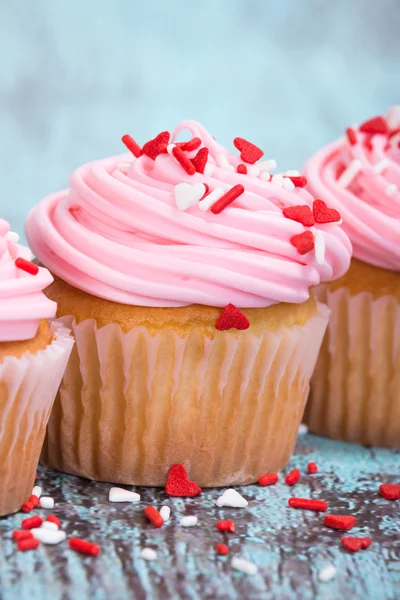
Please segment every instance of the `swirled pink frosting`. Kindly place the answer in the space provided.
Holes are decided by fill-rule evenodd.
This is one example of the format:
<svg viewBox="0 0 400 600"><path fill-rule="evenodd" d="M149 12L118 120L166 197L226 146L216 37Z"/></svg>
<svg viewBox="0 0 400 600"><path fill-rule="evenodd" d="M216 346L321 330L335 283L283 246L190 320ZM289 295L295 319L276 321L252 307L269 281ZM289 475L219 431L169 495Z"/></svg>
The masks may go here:
<svg viewBox="0 0 400 600"><path fill-rule="evenodd" d="M54 279L46 268L40 268L37 274L33 275L17 267L15 263L16 259L21 258L30 261L31 251L12 240L17 239L9 235L10 226L7 222L0 218L0 342L27 340L35 336L41 319L54 317L56 312L56 304L48 299L42 292Z"/></svg>
<svg viewBox="0 0 400 600"><path fill-rule="evenodd" d="M393 107L386 119L380 118L382 133L368 133L369 126L347 129L347 135L343 138L317 152L307 163L304 171L308 181L308 188L312 194L322 197L329 205L339 210L342 216L344 229L349 236L353 245L355 257L367 263L390 270L400 271L400 107Z"/></svg>
<svg viewBox="0 0 400 600"><path fill-rule="evenodd" d="M231 302L239 307L263 307L280 302L300 303L309 297L309 288L323 280L330 280L341 276L349 266L352 245L338 224L315 225L312 229L323 229L326 245L325 262L317 265L314 251L302 257L290 242L290 238L305 231L304 226L283 216L281 208L301 204L312 204L313 199L309 192L299 188L288 191L276 184L235 172L240 159L218 144L199 123L188 121L179 124L172 137L174 141L182 130L189 130L209 151L207 174L196 173L190 177L170 153L160 154L154 161L147 156L119 156L86 164L71 174L70 189L46 197L31 212L27 220L26 235L35 254L51 271L70 284L95 296L130 305L174 307L196 303L214 306L224 306ZM243 184L246 191L220 214L200 210L198 203L185 211L178 210L174 195L175 186L183 182L208 184L210 191L220 186L225 192L237 184ZM225 156L233 169L219 166L218 154ZM188 153L192 158L198 150Z"/></svg>

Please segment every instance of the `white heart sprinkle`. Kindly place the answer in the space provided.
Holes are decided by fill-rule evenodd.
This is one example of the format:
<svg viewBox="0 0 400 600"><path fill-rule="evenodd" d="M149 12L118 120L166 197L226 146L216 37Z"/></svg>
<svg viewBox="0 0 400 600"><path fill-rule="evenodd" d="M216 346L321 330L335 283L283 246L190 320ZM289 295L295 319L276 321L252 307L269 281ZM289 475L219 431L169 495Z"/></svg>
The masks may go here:
<svg viewBox="0 0 400 600"><path fill-rule="evenodd" d="M39 540L41 543L45 544L54 545L58 544L62 542L66 539L66 532L59 530L55 531L44 528L32 528L31 531L35 539Z"/></svg>
<svg viewBox="0 0 400 600"><path fill-rule="evenodd" d="M174 192L176 204L179 210L182 211L186 210L190 207L197 203L200 199L205 194L206 190L204 184L200 183L193 184L183 183L175 185Z"/></svg>
<svg viewBox="0 0 400 600"><path fill-rule="evenodd" d="M122 488L114 487L109 490L109 502L139 502L141 498L139 494Z"/></svg>
<svg viewBox="0 0 400 600"><path fill-rule="evenodd" d="M217 187L211 192L202 200L200 201L199 206L200 210L205 211L209 209L212 205L216 203L218 199L222 197L224 194L224 190L221 188Z"/></svg>
<svg viewBox="0 0 400 600"><path fill-rule="evenodd" d="M216 504L219 507L227 506L225 507L243 508L248 505L248 501L235 490L231 488L227 490L217 499Z"/></svg>

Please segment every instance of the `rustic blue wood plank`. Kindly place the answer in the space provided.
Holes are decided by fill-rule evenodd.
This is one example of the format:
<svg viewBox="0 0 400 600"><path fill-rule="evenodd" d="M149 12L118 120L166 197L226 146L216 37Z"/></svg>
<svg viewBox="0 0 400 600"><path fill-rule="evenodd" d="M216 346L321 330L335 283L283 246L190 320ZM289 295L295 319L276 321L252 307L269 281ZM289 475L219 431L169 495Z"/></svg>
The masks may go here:
<svg viewBox="0 0 400 600"><path fill-rule="evenodd" d="M206 490L201 497L193 499L167 499L162 490L140 488L142 502L137 505L115 505L108 502L109 485L85 481L40 467L39 478L45 493L54 496L57 504L53 512L60 517L68 534L91 539L102 546L102 554L98 558L84 557L71 551L65 543L56 547L42 547L36 552L18 553L10 537L13 529L18 527L23 517L20 513L0 520L0 600L36 600L47 598L62 600L92 598L96 600L135 598L234 599L346 599L397 600L400 596L400 579L399 502L387 502L376 493L380 483L399 481L400 452L383 449L370 449L307 435L300 438L290 467L298 467L304 472L308 461L315 460L321 469L317 475L303 477L300 483L290 489L283 483L267 488L249 486L239 489L250 502L246 509L220 509L215 506L218 490ZM287 500L291 495L320 498L328 501L330 512L355 514L359 520L350 535L371 535L373 543L369 550L353 555L341 548L340 539L343 534L324 527L321 515L287 508ZM161 530L155 529L144 520L143 509L146 504L160 505L167 500L172 507L172 518ZM230 562L235 554L256 562L260 572L252 577L233 571ZM216 532L215 523L222 518L234 518L237 532L229 535ZM327 564L337 566L337 577L327 584L318 580L319 570ZM178 525L180 516L196 513L200 525L194 529L183 529ZM158 561L147 564L140 556L140 550L147 545L158 551ZM229 557L216 557L214 547L217 542L228 541L231 551Z"/></svg>

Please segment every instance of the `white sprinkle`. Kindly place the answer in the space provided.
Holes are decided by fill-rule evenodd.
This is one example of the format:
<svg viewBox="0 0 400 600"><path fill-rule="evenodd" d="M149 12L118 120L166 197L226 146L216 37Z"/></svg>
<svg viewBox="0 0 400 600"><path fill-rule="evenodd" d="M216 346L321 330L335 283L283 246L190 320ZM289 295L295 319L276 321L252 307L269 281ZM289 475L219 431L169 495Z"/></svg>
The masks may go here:
<svg viewBox="0 0 400 600"><path fill-rule="evenodd" d="M169 153L172 157L172 152L173 150L176 146L176 144L172 144L172 143L167 145L167 149L168 155Z"/></svg>
<svg viewBox="0 0 400 600"><path fill-rule="evenodd" d="M170 507L166 505L165 505L163 506L162 506L159 512L164 521L165 522L166 522L170 519L170 515L171 511Z"/></svg>
<svg viewBox="0 0 400 600"><path fill-rule="evenodd" d="M144 560L149 561L153 561L157 559L157 553L154 549L148 548L143 548L140 553L140 555Z"/></svg>
<svg viewBox="0 0 400 600"><path fill-rule="evenodd" d="M398 190L397 186L394 184L389 184L386 188L386 190L385 191L388 196L393 196Z"/></svg>
<svg viewBox="0 0 400 600"><path fill-rule="evenodd" d="M278 174L272 176L271 181L272 183L282 188L283 187L284 179L282 175Z"/></svg>
<svg viewBox="0 0 400 600"><path fill-rule="evenodd" d="M298 435L303 435L307 434L309 430L307 425L302 423L303 424L300 424L298 431Z"/></svg>
<svg viewBox="0 0 400 600"><path fill-rule="evenodd" d="M295 169L291 169L293 170L288 170L284 172L284 175L290 177L295 177L300 176L300 171L299 171Z"/></svg>
<svg viewBox="0 0 400 600"><path fill-rule="evenodd" d="M34 528L30 530L33 534L34 538L45 544L54 545L58 544L62 542L66 539L66 532L59 530L55 531L44 528Z"/></svg>
<svg viewBox="0 0 400 600"><path fill-rule="evenodd" d="M292 191L295 189L295 185L294 184L289 177L283 177L283 188L288 191Z"/></svg>
<svg viewBox="0 0 400 600"><path fill-rule="evenodd" d="M39 486L34 486L32 490L32 495L34 495L38 498L40 498L42 494L42 488Z"/></svg>
<svg viewBox="0 0 400 600"><path fill-rule="evenodd" d="M243 508L248 505L248 501L235 490L231 488L229 488L217 499L216 504L219 507L228 506L226 507Z"/></svg>
<svg viewBox="0 0 400 600"><path fill-rule="evenodd" d="M400 105L394 105L388 109L387 116L387 122L391 130L397 129L400 125Z"/></svg>
<svg viewBox="0 0 400 600"><path fill-rule="evenodd" d="M247 175L254 177L258 177L260 173L260 170L258 166L254 165L246 165L247 169Z"/></svg>
<svg viewBox="0 0 400 600"><path fill-rule="evenodd" d="M216 201L224 195L224 190L221 188L217 187L211 192L202 200L201 200L199 204L199 208L203 211L205 211L209 209Z"/></svg>
<svg viewBox="0 0 400 600"><path fill-rule="evenodd" d="M139 502L141 498L139 494L122 488L116 487L112 487L109 492L109 502Z"/></svg>
<svg viewBox="0 0 400 600"><path fill-rule="evenodd" d="M44 521L40 528L42 528L50 530L57 531L59 528L57 524L53 522L48 521Z"/></svg>
<svg viewBox="0 0 400 600"><path fill-rule="evenodd" d="M237 570L247 574L252 575L256 574L258 571L258 567L253 563L242 558L238 557L233 557L233 558L231 563L233 568Z"/></svg>
<svg viewBox="0 0 400 600"><path fill-rule="evenodd" d="M373 167L372 168L375 173L382 173L382 171L388 167L389 163L389 161L385 158L374 165L373 165Z"/></svg>
<svg viewBox="0 0 400 600"><path fill-rule="evenodd" d="M216 159L217 163L221 168L226 169L233 171L234 169L235 168L231 165L230 164L226 155L220 153L216 155Z"/></svg>
<svg viewBox="0 0 400 600"><path fill-rule="evenodd" d="M362 162L358 159L353 159L348 166L343 172L337 181L338 185L343 187L347 187L362 168Z"/></svg>
<svg viewBox="0 0 400 600"><path fill-rule="evenodd" d="M204 169L204 175L211 177L213 175L215 168L215 166L209 162L207 162Z"/></svg>
<svg viewBox="0 0 400 600"><path fill-rule="evenodd" d="M183 182L175 185L174 192L175 199L177 207L180 211L184 211L196 204L205 193L207 189L203 183L199 183L191 184Z"/></svg>
<svg viewBox="0 0 400 600"><path fill-rule="evenodd" d="M269 171L274 169L277 167L277 163L274 159L271 159L260 162L258 162L257 165L259 167L260 171Z"/></svg>
<svg viewBox="0 0 400 600"><path fill-rule="evenodd" d="M315 254L317 264L322 265L325 263L325 250L326 246L325 241L325 237L323 231L317 229L315 232L314 244Z"/></svg>
<svg viewBox="0 0 400 600"><path fill-rule="evenodd" d="M259 176L261 180L270 181L271 177L271 175L267 172L263 171L265 172L261 172Z"/></svg>
<svg viewBox="0 0 400 600"><path fill-rule="evenodd" d="M319 572L318 577L321 582L328 582L332 580L336 575L337 571L336 567L333 565L328 565L325 567Z"/></svg>
<svg viewBox="0 0 400 600"><path fill-rule="evenodd" d="M9 243L16 243L18 242L20 238L18 234L17 233L12 231L8 231L5 236L5 241Z"/></svg>
<svg viewBox="0 0 400 600"><path fill-rule="evenodd" d="M192 527L197 525L198 523L198 518L195 516L184 516L186 517L182 517L180 521L180 525L184 527Z"/></svg>
<svg viewBox="0 0 400 600"><path fill-rule="evenodd" d="M43 495L40 499L40 507L46 509L50 509L54 508L54 503L55 505L54 499L51 497L43 497Z"/></svg>

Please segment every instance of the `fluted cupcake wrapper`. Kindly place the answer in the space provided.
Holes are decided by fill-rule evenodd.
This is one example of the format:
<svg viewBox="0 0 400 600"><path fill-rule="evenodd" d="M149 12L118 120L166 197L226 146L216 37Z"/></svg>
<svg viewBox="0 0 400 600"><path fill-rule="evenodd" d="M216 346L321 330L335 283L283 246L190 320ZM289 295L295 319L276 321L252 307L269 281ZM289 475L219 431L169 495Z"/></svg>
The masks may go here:
<svg viewBox="0 0 400 600"><path fill-rule="evenodd" d="M310 398L306 411L305 420L312 431L332 438L376 446L400 447L400 304L394 296L384 296L374 300L369 292L352 296L346 287L331 292L328 286L321 286L318 291L319 299L325 301L331 310L331 317L312 381Z"/></svg>
<svg viewBox="0 0 400 600"><path fill-rule="evenodd" d="M0 366L0 516L17 511L30 496L34 483L36 471L50 413L61 379L66 367L73 344L73 339L67 329L60 323L56 321L52 323L53 341L44 349L34 354L27 353L20 357L6 357Z"/></svg>
<svg viewBox="0 0 400 600"><path fill-rule="evenodd" d="M87 320L76 325L72 317L64 317L64 323L72 328L76 341L49 423L41 461L59 470L93 479L119 483L164 486L170 465L184 463L190 478L205 486L229 485L254 482L263 472L280 470L291 456L309 387L309 382L328 320L328 309L319 305L317 314L304 324L257 336L249 330L242 332L217 332L213 341L200 333L191 333L183 339L168 328L151 337L145 327L137 327L125 334L118 325L109 325L97 330L95 320Z"/></svg>

